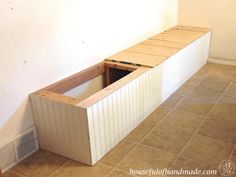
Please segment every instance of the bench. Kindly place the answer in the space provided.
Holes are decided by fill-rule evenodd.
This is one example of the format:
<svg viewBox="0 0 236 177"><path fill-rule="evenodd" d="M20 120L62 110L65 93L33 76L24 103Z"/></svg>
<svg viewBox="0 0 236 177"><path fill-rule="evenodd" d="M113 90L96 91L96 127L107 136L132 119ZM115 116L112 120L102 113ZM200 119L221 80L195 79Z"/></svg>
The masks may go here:
<svg viewBox="0 0 236 177"><path fill-rule="evenodd" d="M177 26L154 36L138 44L107 58L102 62L62 80L39 90L30 95L34 119L37 131L40 147L47 150L89 165L93 165L98 161L116 145L135 128L152 112L207 62L210 43L211 31L208 29L196 27Z"/></svg>

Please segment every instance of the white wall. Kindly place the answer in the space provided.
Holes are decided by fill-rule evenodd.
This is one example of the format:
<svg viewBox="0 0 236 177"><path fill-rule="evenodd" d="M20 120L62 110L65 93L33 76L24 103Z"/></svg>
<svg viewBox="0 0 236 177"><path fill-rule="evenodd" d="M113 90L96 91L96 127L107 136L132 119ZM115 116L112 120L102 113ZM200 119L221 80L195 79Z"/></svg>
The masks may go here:
<svg viewBox="0 0 236 177"><path fill-rule="evenodd" d="M187 25L198 26L209 27L213 29L212 37L210 55L211 58L216 58L226 60L231 60L236 62L236 52L235 48L236 44L236 14L235 16L236 10L236 0L179 0L179 18L178 23L182 25Z"/></svg>
<svg viewBox="0 0 236 177"><path fill-rule="evenodd" d="M97 1L89 0L68 0L64 1L52 0L23 0L19 1L13 0L1 0L0 3L0 95L0 144L8 139L33 126L32 115L30 105L27 100L30 93L60 79L79 71L104 59L105 57L123 49L152 35L164 30L177 24L178 0L101 0Z"/></svg>

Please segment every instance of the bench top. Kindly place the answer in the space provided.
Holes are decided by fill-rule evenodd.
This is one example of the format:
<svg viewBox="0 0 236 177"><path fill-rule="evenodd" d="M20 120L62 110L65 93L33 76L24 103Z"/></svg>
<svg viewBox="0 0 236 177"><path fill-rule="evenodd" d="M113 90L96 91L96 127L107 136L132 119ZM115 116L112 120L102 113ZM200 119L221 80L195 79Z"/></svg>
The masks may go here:
<svg viewBox="0 0 236 177"><path fill-rule="evenodd" d="M177 26L172 28L154 36L153 36L146 40L138 44L105 59L109 61L114 61L122 63L128 63L148 67L154 67L158 65L175 54L207 33L210 32L210 29L197 27L183 26Z"/></svg>

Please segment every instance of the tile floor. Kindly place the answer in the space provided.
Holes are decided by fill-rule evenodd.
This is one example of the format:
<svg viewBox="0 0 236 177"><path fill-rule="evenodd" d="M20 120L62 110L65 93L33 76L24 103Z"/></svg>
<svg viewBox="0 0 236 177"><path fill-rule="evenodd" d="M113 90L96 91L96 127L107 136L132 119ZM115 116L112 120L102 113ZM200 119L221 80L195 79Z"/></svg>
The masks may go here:
<svg viewBox="0 0 236 177"><path fill-rule="evenodd" d="M217 169L219 163L225 159L230 159L236 163L236 67L213 64L208 63L202 68L144 121L119 144L100 161L95 166L90 167L49 152L42 150L35 153L5 173L3 177L128 177L130 169L157 169L170 168L179 169L183 168L188 169ZM211 176L221 176L219 174Z"/></svg>

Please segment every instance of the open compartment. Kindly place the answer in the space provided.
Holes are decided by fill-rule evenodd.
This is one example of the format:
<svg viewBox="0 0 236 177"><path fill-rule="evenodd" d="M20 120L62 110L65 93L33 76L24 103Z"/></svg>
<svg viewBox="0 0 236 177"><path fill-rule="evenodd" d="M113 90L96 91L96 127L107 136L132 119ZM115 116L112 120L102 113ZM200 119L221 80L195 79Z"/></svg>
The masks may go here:
<svg viewBox="0 0 236 177"><path fill-rule="evenodd" d="M72 76L71 76L41 90L43 90L48 91L74 98L78 101L77 102L81 101L85 99L99 91L128 75L134 71L140 67L138 67L133 65L121 64L123 63L110 62L106 61L93 66Z"/></svg>

